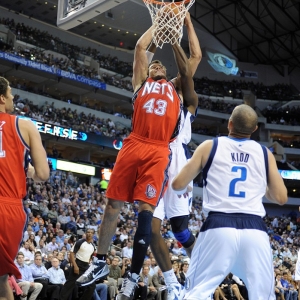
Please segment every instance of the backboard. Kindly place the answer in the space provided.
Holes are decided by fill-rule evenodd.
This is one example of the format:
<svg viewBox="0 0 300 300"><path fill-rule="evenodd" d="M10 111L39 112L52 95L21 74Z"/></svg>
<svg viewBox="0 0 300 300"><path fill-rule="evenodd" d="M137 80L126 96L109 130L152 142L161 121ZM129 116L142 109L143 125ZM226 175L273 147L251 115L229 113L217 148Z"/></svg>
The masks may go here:
<svg viewBox="0 0 300 300"><path fill-rule="evenodd" d="M58 0L58 4L57 25L60 28L67 30L79 25L90 19L91 19L107 11L120 4L129 1L127 0Z"/></svg>

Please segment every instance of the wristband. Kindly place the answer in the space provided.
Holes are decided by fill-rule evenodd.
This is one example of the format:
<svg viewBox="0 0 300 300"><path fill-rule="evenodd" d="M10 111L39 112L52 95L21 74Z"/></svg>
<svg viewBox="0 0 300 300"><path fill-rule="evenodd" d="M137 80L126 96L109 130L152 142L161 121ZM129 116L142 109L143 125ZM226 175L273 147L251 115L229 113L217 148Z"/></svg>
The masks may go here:
<svg viewBox="0 0 300 300"><path fill-rule="evenodd" d="M186 193L187 191L187 187L183 188L185 189L179 190L174 190L173 188L173 192L178 195L181 195Z"/></svg>
<svg viewBox="0 0 300 300"><path fill-rule="evenodd" d="M153 58L154 55L155 54L149 51L146 51L147 61L148 59L148 64L150 64Z"/></svg>

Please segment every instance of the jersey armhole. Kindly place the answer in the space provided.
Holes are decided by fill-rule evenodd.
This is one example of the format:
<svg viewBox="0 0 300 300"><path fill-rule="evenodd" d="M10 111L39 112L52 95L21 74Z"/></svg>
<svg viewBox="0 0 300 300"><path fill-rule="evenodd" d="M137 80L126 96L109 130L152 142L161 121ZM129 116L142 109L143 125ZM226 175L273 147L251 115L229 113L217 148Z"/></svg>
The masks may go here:
<svg viewBox="0 0 300 300"><path fill-rule="evenodd" d="M30 150L30 148L23 138L20 131L19 126L19 117L16 117L15 122L16 131L18 135L21 142L27 150Z"/></svg>
<svg viewBox="0 0 300 300"><path fill-rule="evenodd" d="M205 186L207 182L206 181L208 172L212 163L214 157L218 146L218 138L215 138L211 141L213 141L213 145L211 151L209 155L209 157L203 169L203 178L204 184Z"/></svg>
<svg viewBox="0 0 300 300"><path fill-rule="evenodd" d="M269 182L269 165L268 158L268 154L267 150L265 146L261 145L263 152L265 164L266 176L267 182Z"/></svg>

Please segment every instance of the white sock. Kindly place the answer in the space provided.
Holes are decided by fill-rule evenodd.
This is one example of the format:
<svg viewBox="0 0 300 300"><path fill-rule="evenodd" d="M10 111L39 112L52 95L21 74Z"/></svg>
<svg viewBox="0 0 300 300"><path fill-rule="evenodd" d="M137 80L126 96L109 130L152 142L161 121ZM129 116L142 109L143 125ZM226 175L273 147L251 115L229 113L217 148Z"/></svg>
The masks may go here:
<svg viewBox="0 0 300 300"><path fill-rule="evenodd" d="M178 283L177 277L176 277L173 269L171 269L171 270L164 272L163 273L165 281L166 284L168 285L174 283Z"/></svg>

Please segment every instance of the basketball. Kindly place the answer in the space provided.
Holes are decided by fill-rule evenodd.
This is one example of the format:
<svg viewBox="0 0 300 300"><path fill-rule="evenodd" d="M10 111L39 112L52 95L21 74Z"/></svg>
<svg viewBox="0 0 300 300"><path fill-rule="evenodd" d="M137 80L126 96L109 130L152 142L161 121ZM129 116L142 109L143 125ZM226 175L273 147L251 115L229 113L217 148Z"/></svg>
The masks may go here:
<svg viewBox="0 0 300 300"><path fill-rule="evenodd" d="M164 14L169 15L171 17L175 16L173 15L177 16L179 12L179 9L177 5L173 3L171 3L167 5L164 8Z"/></svg>
<svg viewBox="0 0 300 300"><path fill-rule="evenodd" d="M178 15L180 11L178 7L179 6L174 3L171 3L167 5L163 7L162 7L158 14L160 16L166 18L173 18L174 16L178 16Z"/></svg>
<svg viewBox="0 0 300 300"><path fill-rule="evenodd" d="M185 11L181 9L181 7L174 3L169 3L159 9L156 15L156 19L154 23L155 27L153 34L155 37L156 42L156 46L162 47L163 43L168 43L173 44L177 42L180 38L180 30L182 27L181 15L185 15Z"/></svg>

